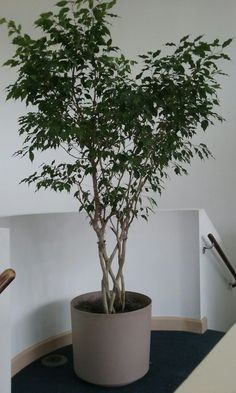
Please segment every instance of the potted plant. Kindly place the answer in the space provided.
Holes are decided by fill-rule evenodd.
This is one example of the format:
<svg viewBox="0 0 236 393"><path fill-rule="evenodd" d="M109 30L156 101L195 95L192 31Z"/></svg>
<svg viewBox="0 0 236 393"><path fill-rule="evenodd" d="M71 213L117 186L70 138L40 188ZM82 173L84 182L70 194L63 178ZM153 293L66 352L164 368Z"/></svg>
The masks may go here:
<svg viewBox="0 0 236 393"><path fill-rule="evenodd" d="M42 164L41 169L22 180L28 184L35 183L37 188L71 192L80 204L79 210L87 214L90 224L97 235L98 255L102 273L101 291L80 296L72 301L72 328L75 372L82 378L90 382L105 385L122 385L140 378L148 371L149 362L151 301L147 296L126 291L123 273L128 235L132 222L140 217L146 220L156 205L155 195L161 193L163 183L171 167L177 175L186 174L186 166L196 154L201 160L212 155L205 144L194 145L192 139L201 127L204 131L216 120L223 121L222 117L214 109L219 103L216 93L220 87L217 77L222 73L217 64L223 59L230 59L223 49L233 41L229 39L221 44L218 38L207 44L201 35L192 40L187 36L183 37L178 44L166 43L168 53L162 56L160 50L150 51L138 57L138 62L127 59L113 43L108 26L111 20L117 16L110 12L117 0L61 0L56 5L56 11L44 12L35 22L35 26L43 34L38 38L33 38L22 32L22 27L11 20L1 19L1 23L5 23L16 49L15 54L4 64L17 69L17 80L7 88L7 99L23 100L30 108L29 112L19 118L19 134L25 137L22 148L16 154L34 160L35 153L51 150L65 152L65 159ZM114 243L107 245L107 233L112 232ZM139 72L135 74L132 66L139 67Z"/></svg>

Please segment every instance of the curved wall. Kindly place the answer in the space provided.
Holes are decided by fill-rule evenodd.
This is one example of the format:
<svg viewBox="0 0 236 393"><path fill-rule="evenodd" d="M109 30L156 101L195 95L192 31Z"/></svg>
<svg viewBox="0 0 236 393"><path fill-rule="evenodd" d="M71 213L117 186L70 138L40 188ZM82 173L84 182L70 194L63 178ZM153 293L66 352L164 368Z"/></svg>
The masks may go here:
<svg viewBox="0 0 236 393"><path fill-rule="evenodd" d="M0 219L0 227L10 227L10 243L11 265L18 273L11 292L12 338L12 357L32 345L50 337L70 329L70 299L79 294L86 292L100 289L100 282L101 274L96 251L97 246L95 237L83 215L75 213L63 213L59 214L50 214L19 216ZM127 259L125 274L126 280L126 289L145 293L153 299L153 316L176 316L200 319L200 303L198 221L198 211L159 211L156 215L150 217L149 223L143 222L135 222L129 236Z"/></svg>

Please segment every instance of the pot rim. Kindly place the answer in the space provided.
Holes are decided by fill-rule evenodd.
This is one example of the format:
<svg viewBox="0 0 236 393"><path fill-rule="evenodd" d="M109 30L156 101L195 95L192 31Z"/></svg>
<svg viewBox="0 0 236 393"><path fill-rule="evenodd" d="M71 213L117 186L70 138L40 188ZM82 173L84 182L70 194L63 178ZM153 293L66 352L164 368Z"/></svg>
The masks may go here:
<svg viewBox="0 0 236 393"><path fill-rule="evenodd" d="M76 309L76 305L78 304L80 299L82 300L82 298L92 295L97 296L95 295L100 295L103 293L100 291L92 291L90 292L84 293L75 297L71 300L71 308L84 315L95 315L102 318L103 317L115 317L123 315L129 315L135 313L140 312L144 309L151 306L152 302L152 299L148 296L142 293L137 292L133 291L125 291L126 294L130 294L137 295L142 297L146 300L146 304L142 307L138 309L132 311L128 311L117 313L112 314L100 313Z"/></svg>

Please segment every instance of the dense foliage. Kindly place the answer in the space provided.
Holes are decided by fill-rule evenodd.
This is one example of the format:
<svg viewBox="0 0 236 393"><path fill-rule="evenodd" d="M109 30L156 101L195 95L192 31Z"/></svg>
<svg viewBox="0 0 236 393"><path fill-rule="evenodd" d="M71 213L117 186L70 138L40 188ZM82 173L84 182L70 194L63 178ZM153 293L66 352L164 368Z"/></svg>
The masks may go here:
<svg viewBox="0 0 236 393"><path fill-rule="evenodd" d="M102 286L104 297L104 310L109 313L124 308L125 294L123 271L128 230L134 218L140 215L147 220L148 213L156 203L152 193L161 192L162 184L171 166L177 174L186 173L186 166L196 154L202 159L209 156L210 152L205 144L195 145L190 142L200 127L204 130L216 120L224 120L214 109L219 103L216 93L220 87L216 77L222 73L218 66L218 60L230 59L223 49L231 43L230 39L221 44L217 38L209 44L200 36L192 40L187 36L183 37L178 44L167 43L168 54L162 55L160 50L150 51L138 57L138 64L126 58L113 44L109 29L109 22L117 16L110 11L117 1L81 0L63 0L58 2L56 11L43 13L35 22L35 26L41 33L40 38L33 38L22 32L21 26L12 21L0 20L5 24L16 48L15 55L4 64L17 69L17 80L8 87L8 99L22 100L33 109L19 119L19 133L25 137L22 149L16 153L22 156L28 155L33 162L36 152L51 149L63 149L68 155L68 161L46 163L37 171L22 181L36 184L37 188L50 188L56 191L66 190L73 193L80 203L80 209L86 212L97 235L100 261L103 273ZM116 240L112 253L108 255L105 240L108 226L113 231ZM112 264L116 255L118 260L118 272L114 274ZM133 71L139 67L138 75Z"/></svg>

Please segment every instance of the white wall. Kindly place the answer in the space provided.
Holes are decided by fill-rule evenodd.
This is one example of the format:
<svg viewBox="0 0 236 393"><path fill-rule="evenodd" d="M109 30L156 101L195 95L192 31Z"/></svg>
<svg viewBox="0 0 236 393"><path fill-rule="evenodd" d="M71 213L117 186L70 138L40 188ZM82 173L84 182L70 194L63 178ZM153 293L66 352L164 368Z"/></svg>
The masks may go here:
<svg viewBox="0 0 236 393"><path fill-rule="evenodd" d="M0 219L0 225L9 226L11 235L11 264L17 273L17 277L12 288L12 305L14 309L12 313L12 357L33 344L63 331L70 329L70 316L69 301L75 296L82 293L100 289L101 272L98 260L96 239L92 230L82 215L74 213L20 216ZM129 237L127 261L125 273L126 281L126 289L145 293L153 298L153 315L164 316L180 316L200 319L200 294L198 248L198 211L160 211L148 222L136 222Z"/></svg>
<svg viewBox="0 0 236 393"><path fill-rule="evenodd" d="M200 259L200 284L201 290L200 294L201 298L201 317L207 316L208 324L208 328L213 330L226 331L236 322L236 294L235 289L230 286L234 281L231 275L222 261L217 252L213 249L208 250L203 254L202 250L204 246L211 246L211 243L207 237L209 233L212 233L224 251L224 245L214 226L204 211L203 210L199 212L200 214L199 226L200 242L199 253Z"/></svg>
<svg viewBox="0 0 236 393"><path fill-rule="evenodd" d="M16 304L12 318L12 356L33 344L62 331L70 330L70 314L69 303L71 298L80 293L99 289L99 280L100 272L96 262L96 243L92 231L89 231L84 219L77 214L39 215L14 217L1 220L1 224L10 228L11 238L11 264L18 274L12 291L12 304Z"/></svg>
<svg viewBox="0 0 236 393"><path fill-rule="evenodd" d="M7 288L0 296L0 393L11 393L11 375L10 368L11 354L10 345L11 347L10 338L10 332L11 328L10 321L10 317L11 313L10 308L10 288ZM7 229L0 228L0 275L5 269L9 268L9 230Z"/></svg>
<svg viewBox="0 0 236 393"><path fill-rule="evenodd" d="M184 316L192 318L200 318L200 299L199 295L200 285L199 277L198 242L197 242L199 230L198 211L185 211L159 210L155 215L151 217L148 223L142 221L135 223L134 227L129 236L129 241L126 270L128 288L141 291L149 295L153 300L153 315L164 316Z"/></svg>
<svg viewBox="0 0 236 393"><path fill-rule="evenodd" d="M159 206L163 208L205 208L211 218L221 233L228 253L232 260L236 260L236 224L235 209L236 175L234 159L234 150L236 139L235 129L236 117L235 104L236 76L235 71L236 47L234 42L230 51L233 61L225 66L224 70L230 74L230 78L222 79L223 90L220 95L222 100L221 113L227 120L223 125L219 124L210 130L203 139L208 143L215 156L216 160L211 160L203 164L198 161L194 161L188 177L172 177L171 182L167 182L166 189L159 202ZM236 13L236 0L177 0L119 0L116 9L122 18L117 20L113 28L115 42L122 48L126 55L134 58L136 54L161 46L164 42L177 40L185 34L190 33L194 35L205 33L208 40L217 37L222 39L236 35L235 17ZM0 215L77 210L77 206L68 195L61 194L57 195L49 192L41 192L35 195L32 187L18 186L19 180L32 170L31 164L23 160L11 158L11 154L20 146L16 131L17 127L17 118L24 110L24 106L18 103L5 103L4 97L1 93L0 102L1 134L0 158L1 162L0 181L1 200L0 209ZM54 4L54 0L20 0L1 0L1 15L11 18L16 19L25 26L27 31L32 31L32 21L39 13L48 9ZM8 39L2 27L0 38L0 64L9 56L13 49L7 44ZM9 84L15 74L5 68L0 70L0 89Z"/></svg>

